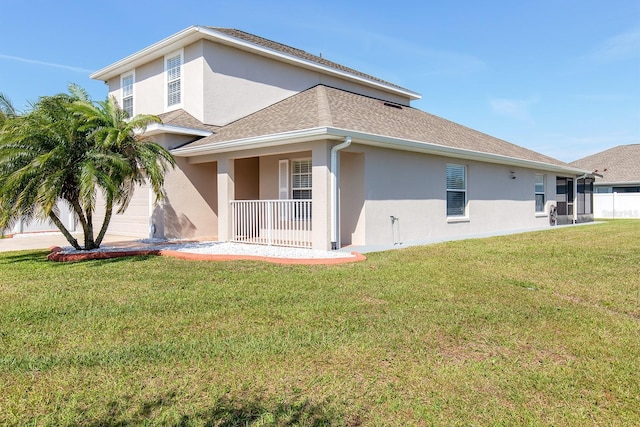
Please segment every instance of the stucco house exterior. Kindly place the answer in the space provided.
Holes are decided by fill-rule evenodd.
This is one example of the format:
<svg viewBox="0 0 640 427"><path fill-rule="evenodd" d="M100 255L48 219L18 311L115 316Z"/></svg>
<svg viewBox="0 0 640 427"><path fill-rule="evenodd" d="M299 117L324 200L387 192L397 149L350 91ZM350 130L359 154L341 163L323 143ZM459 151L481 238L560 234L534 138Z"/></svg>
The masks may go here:
<svg viewBox="0 0 640 427"><path fill-rule="evenodd" d="M572 162L572 166L594 172L595 177L594 186L594 216L598 218L640 218L640 144L630 144L617 146Z"/></svg>
<svg viewBox="0 0 640 427"><path fill-rule="evenodd" d="M420 98L418 93L294 48L234 29L192 26L93 73L90 77L106 82L110 92L130 114L158 114L164 122L146 130L177 159L177 168L166 176L165 199L155 207L147 188L140 188L128 212L114 218L111 231L132 236L178 238L208 237L220 240L298 246L328 249L349 245L375 245L451 236L549 226L556 221L563 223L592 220L591 193L585 205L584 182L591 178L587 171L411 107L411 102Z"/></svg>

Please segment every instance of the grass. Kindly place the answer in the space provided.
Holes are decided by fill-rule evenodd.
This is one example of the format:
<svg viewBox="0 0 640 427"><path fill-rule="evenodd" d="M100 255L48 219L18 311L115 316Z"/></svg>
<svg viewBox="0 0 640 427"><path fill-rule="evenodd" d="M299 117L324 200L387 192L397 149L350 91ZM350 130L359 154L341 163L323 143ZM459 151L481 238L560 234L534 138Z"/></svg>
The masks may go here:
<svg viewBox="0 0 640 427"><path fill-rule="evenodd" d="M640 221L620 220L600 224L485 239L460 241L368 255L367 262L335 266L280 266L257 262L192 262L160 257L139 257L66 264L46 262L44 252L11 252L0 256L0 425L161 425L260 426L309 425L640 425Z"/></svg>

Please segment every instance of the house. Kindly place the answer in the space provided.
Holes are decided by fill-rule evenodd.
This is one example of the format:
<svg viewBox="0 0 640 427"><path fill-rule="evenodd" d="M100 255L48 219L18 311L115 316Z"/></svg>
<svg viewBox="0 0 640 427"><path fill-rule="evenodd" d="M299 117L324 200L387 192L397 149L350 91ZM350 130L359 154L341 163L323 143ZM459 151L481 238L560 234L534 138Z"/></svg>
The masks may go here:
<svg viewBox="0 0 640 427"><path fill-rule="evenodd" d="M572 162L572 166L593 172L596 177L594 184L594 216L600 218L640 218L640 144L629 144L615 147Z"/></svg>
<svg viewBox="0 0 640 427"><path fill-rule="evenodd" d="M591 179L587 171L411 107L411 102L421 97L416 92L288 46L234 29L192 26L93 73L90 77L106 82L110 92L130 114L158 114L164 122L150 127L145 131L173 153L178 167L167 175L163 202L154 207L147 188L139 188L128 212L113 219L111 231L132 236L178 238L210 237L221 240L331 249L347 245L376 245L477 233L517 230L592 219L591 196L579 182Z"/></svg>

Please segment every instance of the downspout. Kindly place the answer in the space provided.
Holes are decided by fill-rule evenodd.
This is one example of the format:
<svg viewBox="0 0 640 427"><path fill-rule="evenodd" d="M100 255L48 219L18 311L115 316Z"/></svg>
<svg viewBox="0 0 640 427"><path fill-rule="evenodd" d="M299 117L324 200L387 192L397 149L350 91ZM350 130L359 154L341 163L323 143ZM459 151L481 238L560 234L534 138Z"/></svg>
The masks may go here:
<svg viewBox="0 0 640 427"><path fill-rule="evenodd" d="M350 136L347 136L344 142L333 147L332 147L330 156L331 190L331 204L332 202L331 211L331 249L335 250L339 249L339 232L338 227L339 205L339 195L338 191L339 187L338 179L337 174L338 176L338 151L348 147L351 143L352 140Z"/></svg>

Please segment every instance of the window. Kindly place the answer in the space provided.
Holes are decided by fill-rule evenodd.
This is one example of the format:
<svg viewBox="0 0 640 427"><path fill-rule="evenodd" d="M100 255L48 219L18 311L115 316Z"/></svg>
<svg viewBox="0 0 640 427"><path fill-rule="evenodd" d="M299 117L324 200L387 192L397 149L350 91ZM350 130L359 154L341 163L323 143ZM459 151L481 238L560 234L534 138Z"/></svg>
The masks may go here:
<svg viewBox="0 0 640 427"><path fill-rule="evenodd" d="M312 164L311 159L306 159L304 160L292 160L291 164L292 168L292 199L312 199Z"/></svg>
<svg viewBox="0 0 640 427"><path fill-rule="evenodd" d="M182 61L183 63L182 55L181 51L165 57L166 85L166 93L167 107L178 107L182 102Z"/></svg>
<svg viewBox="0 0 640 427"><path fill-rule="evenodd" d="M134 77L134 73L130 73L121 77L121 86L122 94L121 92L122 109L127 113L127 117L133 117L133 97Z"/></svg>
<svg viewBox="0 0 640 427"><path fill-rule="evenodd" d="M467 200L466 189L466 167L462 165L458 165L448 164L446 168L447 205L447 217L466 216L466 204Z"/></svg>
<svg viewBox="0 0 640 427"><path fill-rule="evenodd" d="M545 212L545 176L540 174L535 174L535 212L540 213Z"/></svg>

